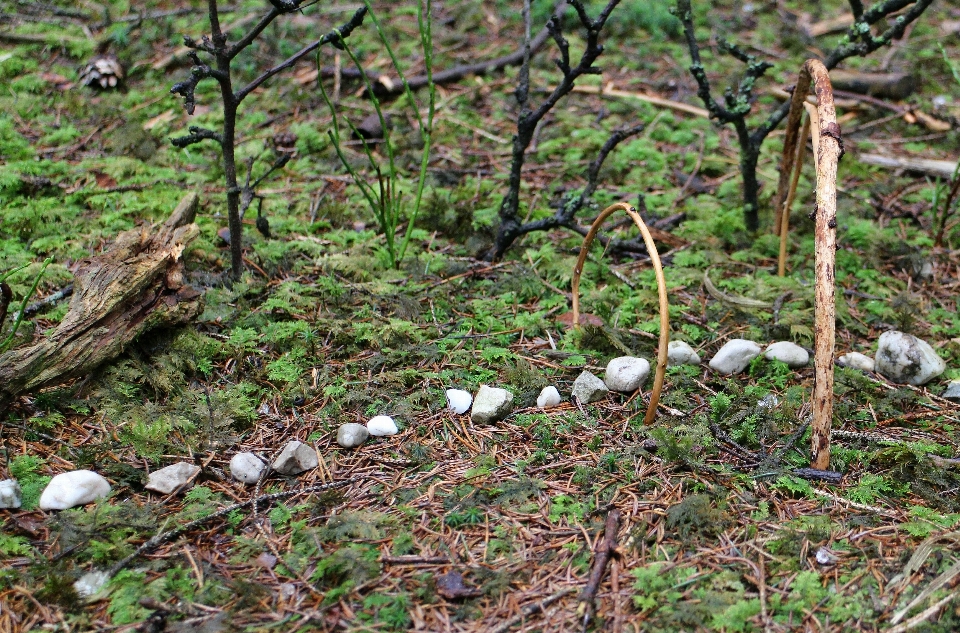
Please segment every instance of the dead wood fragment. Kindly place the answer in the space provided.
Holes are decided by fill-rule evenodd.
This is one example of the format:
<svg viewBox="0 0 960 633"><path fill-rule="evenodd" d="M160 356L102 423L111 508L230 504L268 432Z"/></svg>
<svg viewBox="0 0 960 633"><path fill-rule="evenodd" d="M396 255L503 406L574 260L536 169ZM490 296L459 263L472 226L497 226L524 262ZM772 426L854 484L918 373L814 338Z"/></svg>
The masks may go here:
<svg viewBox="0 0 960 633"><path fill-rule="evenodd" d="M612 558L618 556L617 541L617 533L619 529L621 514L619 510L615 508L608 513L605 523L604 535L602 540L595 550L595 561L586 585L578 603L577 616L582 619L583 629L585 631L591 617L597 592L604 576L608 564Z"/></svg>
<svg viewBox="0 0 960 633"><path fill-rule="evenodd" d="M906 98L915 92L917 85L917 80L915 76L909 73L869 73L834 69L830 73L831 81L835 89L874 97L901 100Z"/></svg>
<svg viewBox="0 0 960 633"><path fill-rule="evenodd" d="M822 470L811 468L798 468L791 471L792 474L803 479L822 481L838 484L842 481L843 473L836 471Z"/></svg>
<svg viewBox="0 0 960 633"><path fill-rule="evenodd" d="M925 159L919 158L888 156L876 154L860 154L857 159L863 163L887 168L902 169L947 178L951 178L957 167L956 161Z"/></svg>
<svg viewBox="0 0 960 633"><path fill-rule="evenodd" d="M61 383L71 378L87 374L99 365L119 355L131 341L150 329L188 321L198 315L202 307L201 294L184 283L182 255L185 246L200 233L194 222L198 201L197 194L191 193L182 200L169 219L153 233L142 227L121 233L108 252L79 261L75 272L74 291L68 312L54 332L34 345L12 350L0 356L0 408L21 394Z"/></svg>

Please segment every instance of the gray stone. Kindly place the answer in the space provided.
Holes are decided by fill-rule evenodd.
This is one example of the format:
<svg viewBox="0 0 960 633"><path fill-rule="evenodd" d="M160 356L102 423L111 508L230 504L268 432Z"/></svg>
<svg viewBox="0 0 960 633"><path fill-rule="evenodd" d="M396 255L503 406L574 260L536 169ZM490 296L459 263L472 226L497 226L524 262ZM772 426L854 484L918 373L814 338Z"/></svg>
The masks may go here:
<svg viewBox="0 0 960 633"><path fill-rule="evenodd" d="M296 475L306 471L317 467L319 462L316 451L312 446L303 443L297 440L291 440L284 447L279 455L274 461L271 468L282 475Z"/></svg>
<svg viewBox="0 0 960 633"><path fill-rule="evenodd" d="M611 359L607 365L604 377L604 383L609 390L621 392L632 392L638 389L650 374L650 363L646 359L628 356Z"/></svg>
<svg viewBox="0 0 960 633"><path fill-rule="evenodd" d="M497 421L512 413L513 394L509 390L482 385L474 398L471 413L471 421L483 424Z"/></svg>
<svg viewBox="0 0 960 633"><path fill-rule="evenodd" d="M960 401L960 380L951 380L948 384L945 390L941 396L943 398L956 401Z"/></svg>
<svg viewBox="0 0 960 633"><path fill-rule="evenodd" d="M16 509L21 507L22 501L22 492L19 483L14 479L8 479L0 481L0 508Z"/></svg>
<svg viewBox="0 0 960 633"><path fill-rule="evenodd" d="M572 396L576 398L580 403L585 404L595 402L605 398L609 391L605 383L596 376L587 371L583 371L574 382L572 389Z"/></svg>
<svg viewBox="0 0 960 633"><path fill-rule="evenodd" d="M773 343L766 348L764 355L767 359L780 361L786 364L791 368L797 368L805 366L809 363L809 354L805 349L800 346L788 341L782 341Z"/></svg>
<svg viewBox="0 0 960 633"><path fill-rule="evenodd" d="M148 480L145 486L146 489L158 492L164 494L168 494L187 483L200 471L199 467L188 462L180 462L152 472L148 476Z"/></svg>
<svg viewBox="0 0 960 633"><path fill-rule="evenodd" d="M916 386L923 385L942 373L946 368L946 364L928 343L914 336L898 331L887 331L880 336L876 358L876 370L895 383L904 383Z"/></svg>
<svg viewBox="0 0 960 633"><path fill-rule="evenodd" d="M687 342L676 340L668 343L668 366L689 365L698 365L702 362L699 355Z"/></svg>
<svg viewBox="0 0 960 633"><path fill-rule="evenodd" d="M446 394L448 404L448 408L457 414L462 414L469 410L472 403L472 396L468 391L457 389L447 389Z"/></svg>
<svg viewBox="0 0 960 633"><path fill-rule="evenodd" d="M549 408L557 406L561 403L561 397L555 386L548 386L543 388L537 400L537 406L540 408Z"/></svg>
<svg viewBox="0 0 960 633"><path fill-rule="evenodd" d="M739 373L745 369L750 363L755 358L761 353L761 347L755 342L743 339L731 339L719 350L709 364L710 368L720 373L727 375Z"/></svg>
<svg viewBox="0 0 960 633"><path fill-rule="evenodd" d="M260 478L263 472L266 468L266 463L252 452L241 452L234 455L230 462L229 466L232 477L238 481L248 484L256 483Z"/></svg>
<svg viewBox="0 0 960 633"><path fill-rule="evenodd" d="M397 434L399 430L394 420L388 416L380 415L374 417L367 422L367 429L372 436L391 436Z"/></svg>
<svg viewBox="0 0 960 633"><path fill-rule="evenodd" d="M346 423L339 427L337 435L337 443L344 448L353 448L359 446L369 438L370 434L368 430L364 425L353 423Z"/></svg>
<svg viewBox="0 0 960 633"><path fill-rule="evenodd" d="M78 595L82 598L87 598L96 595L103 587L110 578L109 572L104 571L91 571L82 575L73 585Z"/></svg>
<svg viewBox="0 0 960 633"><path fill-rule="evenodd" d="M837 360L838 364L842 366L867 372L873 372L875 369L875 363L874 359L859 352L849 352L840 356Z"/></svg>
<svg viewBox="0 0 960 633"><path fill-rule="evenodd" d="M61 510L83 505L105 497L110 493L111 489L109 482L99 474L89 470L77 470L55 476L48 484L42 493L39 502L40 510Z"/></svg>

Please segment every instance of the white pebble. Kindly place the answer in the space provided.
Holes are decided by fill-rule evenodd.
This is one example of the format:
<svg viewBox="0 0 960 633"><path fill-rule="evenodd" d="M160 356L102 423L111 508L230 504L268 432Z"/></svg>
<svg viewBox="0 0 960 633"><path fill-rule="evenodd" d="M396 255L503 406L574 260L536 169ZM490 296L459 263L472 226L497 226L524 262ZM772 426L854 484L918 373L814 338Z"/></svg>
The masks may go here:
<svg viewBox="0 0 960 633"><path fill-rule="evenodd" d="M709 363L710 368L722 374L728 375L740 373L761 353L761 348L757 343L743 339L732 339L723 346Z"/></svg>
<svg viewBox="0 0 960 633"><path fill-rule="evenodd" d="M248 484L256 483L259 479L266 466L264 462L252 452L241 452L234 455L230 462L229 466L232 477L238 481Z"/></svg>
<svg viewBox="0 0 960 633"><path fill-rule="evenodd" d="M82 598L87 598L98 593L110 578L110 574L105 571L91 571L82 575L73 585L78 595Z"/></svg>
<svg viewBox="0 0 960 633"><path fill-rule="evenodd" d="M395 422L390 416L380 415L374 417L367 422L366 426L371 436L391 436L397 434L399 431Z"/></svg>
<svg viewBox="0 0 960 633"><path fill-rule="evenodd" d="M765 351L764 355L767 359L780 361L786 364L791 368L797 368L805 366L809 363L809 354L805 349L794 343L787 341L781 341L770 344Z"/></svg>
<svg viewBox="0 0 960 633"><path fill-rule="evenodd" d="M471 421L477 423L484 424L497 421L509 415L512 411L513 394L509 391L501 388L495 388L482 385L474 399L471 412Z"/></svg>
<svg viewBox="0 0 960 633"><path fill-rule="evenodd" d="M537 399L537 406L540 408L549 408L557 406L561 403L561 396L555 386L548 386L543 389Z"/></svg>
<svg viewBox="0 0 960 633"><path fill-rule="evenodd" d="M701 362L701 358L693 348L687 343L683 341L675 340L668 343L668 366L671 367L681 365L699 365Z"/></svg>
<svg viewBox="0 0 960 633"><path fill-rule="evenodd" d="M313 447L297 440L291 440L285 446L272 465L273 470L285 475L296 475L306 471L317 467L319 463L316 451Z"/></svg>
<svg viewBox="0 0 960 633"><path fill-rule="evenodd" d="M364 425L353 423L346 423L339 427L337 435L337 443L344 448L353 448L359 446L369 438L370 434L369 430Z"/></svg>
<svg viewBox="0 0 960 633"><path fill-rule="evenodd" d="M14 479L8 479L0 481L0 508L16 509L21 507L22 499L22 492L19 483Z"/></svg>
<svg viewBox="0 0 960 633"><path fill-rule="evenodd" d="M457 414L462 414L469 410L473 399L471 394L465 390L455 389L447 389L446 394L449 408Z"/></svg>
<svg viewBox="0 0 960 633"><path fill-rule="evenodd" d="M611 391L624 392L632 392L638 389L650 374L650 363L646 359L629 356L625 356L611 359L606 368L604 379L605 386Z"/></svg>
<svg viewBox="0 0 960 633"><path fill-rule="evenodd" d="M893 382L921 386L944 372L946 364L928 343L912 335L897 331L888 331L881 335L878 342L878 351L876 355L876 370Z"/></svg>
<svg viewBox="0 0 960 633"><path fill-rule="evenodd" d="M842 366L867 372L873 372L875 369L875 363L874 359L859 352L850 352L840 356L837 360L838 364Z"/></svg>
<svg viewBox="0 0 960 633"><path fill-rule="evenodd" d="M39 502L40 510L61 510L84 505L105 497L110 493L111 489L109 482L99 474L89 470L78 470L57 475L51 480L42 493Z"/></svg>

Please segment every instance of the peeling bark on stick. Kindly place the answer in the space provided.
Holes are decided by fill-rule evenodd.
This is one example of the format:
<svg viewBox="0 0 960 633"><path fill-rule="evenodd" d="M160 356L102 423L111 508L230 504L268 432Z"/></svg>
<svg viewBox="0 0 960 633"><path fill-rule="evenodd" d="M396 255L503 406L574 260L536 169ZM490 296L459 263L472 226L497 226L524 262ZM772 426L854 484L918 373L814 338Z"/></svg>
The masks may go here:
<svg viewBox="0 0 960 633"><path fill-rule="evenodd" d="M827 69L822 62L810 59L803 65L792 97L788 118L776 208L780 212L797 155L796 145L803 142L800 133L800 122L806 96L812 83L818 101L817 112L819 120L814 132L816 176L815 241L815 376L813 402L811 468L828 471L830 460L830 439L833 405L833 360L835 341L835 270L837 197L836 192L837 165L843 153L841 134L836 119L832 89Z"/></svg>
<svg viewBox="0 0 960 633"><path fill-rule="evenodd" d="M68 312L54 332L34 345L12 350L0 356L0 411L20 394L55 385L90 372L99 365L119 355L129 343L141 334L154 328L190 321L202 308L201 294L183 282L182 250L200 233L194 221L198 203L198 196L192 192L182 200L170 218L153 233L139 228L121 233L108 252L80 261L75 272L74 291Z"/></svg>

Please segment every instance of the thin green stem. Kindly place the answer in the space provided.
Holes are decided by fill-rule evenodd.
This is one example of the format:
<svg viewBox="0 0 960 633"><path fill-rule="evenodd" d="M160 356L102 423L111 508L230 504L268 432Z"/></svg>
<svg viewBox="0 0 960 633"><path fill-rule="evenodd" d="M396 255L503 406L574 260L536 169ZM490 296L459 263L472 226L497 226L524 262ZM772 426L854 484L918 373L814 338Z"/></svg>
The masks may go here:
<svg viewBox="0 0 960 633"><path fill-rule="evenodd" d="M53 260L49 257L45 259L39 272L35 278L29 290L25 295L22 301L14 323L12 331L9 334L0 344L0 352L6 351L12 343L17 332L23 320L26 308L29 300L33 296L46 269ZM0 280L2 280L17 270L22 270L24 266L3 276Z"/></svg>

